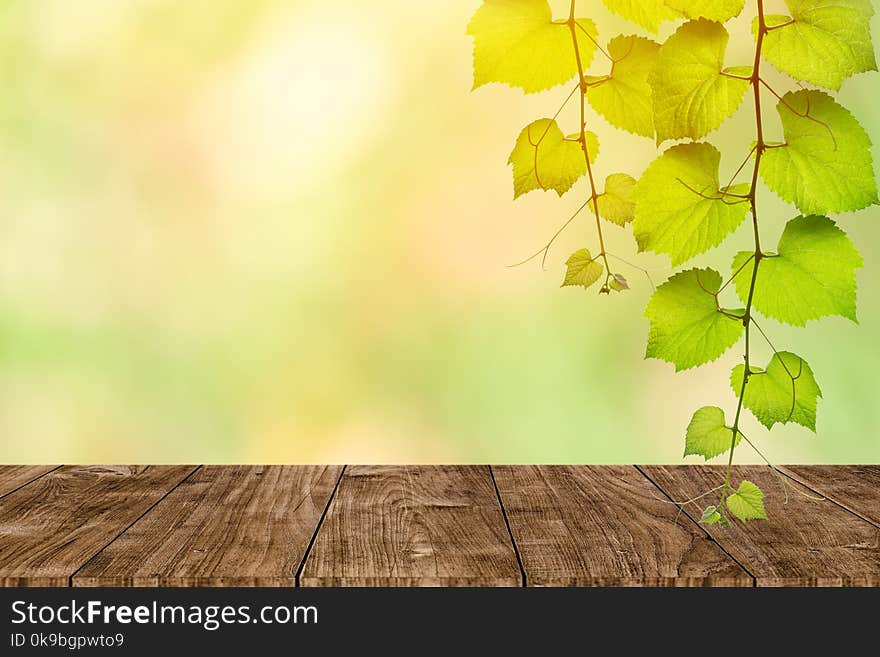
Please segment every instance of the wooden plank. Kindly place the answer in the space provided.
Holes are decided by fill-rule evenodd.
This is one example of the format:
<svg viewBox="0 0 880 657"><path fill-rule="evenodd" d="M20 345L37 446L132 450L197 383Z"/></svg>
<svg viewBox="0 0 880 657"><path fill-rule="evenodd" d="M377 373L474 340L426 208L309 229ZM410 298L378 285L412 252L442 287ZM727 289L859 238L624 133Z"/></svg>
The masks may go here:
<svg viewBox="0 0 880 657"><path fill-rule="evenodd" d="M765 506L770 517L769 521L735 522L728 528L711 525L707 529L720 545L755 576L757 586L880 586L880 529L829 501L814 501L792 491L785 506L785 495L772 472L765 466L734 467L734 484L746 478L765 490ZM718 485L724 478L724 467L643 467L647 475L676 500L690 499ZM704 504L689 504L684 510L694 519L699 518ZM809 494L803 487L791 480L790 486Z"/></svg>
<svg viewBox="0 0 880 657"><path fill-rule="evenodd" d="M342 471L342 466L287 467L204 466L159 503L155 508L88 563L73 579L73 586L279 586L294 586L296 573Z"/></svg>
<svg viewBox="0 0 880 657"><path fill-rule="evenodd" d="M347 469L300 577L301 586L518 586L522 584L521 573L497 497L488 466L355 466Z"/></svg>
<svg viewBox="0 0 880 657"><path fill-rule="evenodd" d="M67 586L71 575L194 470L193 466L65 466L0 499L0 586Z"/></svg>
<svg viewBox="0 0 880 657"><path fill-rule="evenodd" d="M27 484L55 469L59 466L39 466L17 465L2 465L0 468L0 498Z"/></svg>
<svg viewBox="0 0 880 657"><path fill-rule="evenodd" d="M494 467L496 482L523 565L528 586L753 586L753 579L691 520L684 515L676 522L677 508L633 466L536 466L514 467Z"/></svg>
<svg viewBox="0 0 880 657"><path fill-rule="evenodd" d="M880 527L880 465L871 466L787 466L781 469L790 476L823 496L827 497L852 512Z"/></svg>

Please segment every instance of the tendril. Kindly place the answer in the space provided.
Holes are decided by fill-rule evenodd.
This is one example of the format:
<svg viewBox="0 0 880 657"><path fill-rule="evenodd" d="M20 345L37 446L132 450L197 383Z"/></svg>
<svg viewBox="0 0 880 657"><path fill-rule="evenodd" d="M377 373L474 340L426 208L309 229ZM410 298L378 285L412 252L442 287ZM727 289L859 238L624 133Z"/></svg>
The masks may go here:
<svg viewBox="0 0 880 657"><path fill-rule="evenodd" d="M522 261L512 265L508 265L509 268L515 268L524 265L533 260L540 255L544 254L541 263L542 269L545 269L546 261L550 250L552 246L559 237L565 230L589 204L590 199L582 204L556 232L543 248L539 250L532 255Z"/></svg>

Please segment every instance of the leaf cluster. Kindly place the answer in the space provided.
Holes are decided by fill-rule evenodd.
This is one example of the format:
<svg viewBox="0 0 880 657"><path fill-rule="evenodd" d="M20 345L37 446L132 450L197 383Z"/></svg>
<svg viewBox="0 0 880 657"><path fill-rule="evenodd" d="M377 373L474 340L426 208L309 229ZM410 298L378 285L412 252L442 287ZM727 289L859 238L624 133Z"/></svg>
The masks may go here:
<svg viewBox="0 0 880 657"><path fill-rule="evenodd" d="M554 18L547 0L484 0L467 27L474 40L474 87L500 82L533 94L576 80L568 99L581 98L581 123L573 130L558 125L561 109L551 118L539 118L523 128L510 154L515 198L538 189L565 195L585 176L589 185L585 206L594 214L599 248L582 248L569 257L563 285L587 288L599 284L604 294L630 289L625 277L610 270L602 223L631 226L638 249L666 255L675 268L717 247L750 218L755 248L734 254L727 274L709 268L685 267L655 289L644 313L650 324L646 355L685 370L713 361L744 340L744 360L729 375L737 407L730 423L719 406L699 408L687 428L684 453L709 459L727 454L728 468L719 503L704 509L702 522L729 525L728 513L741 520L766 518L762 492L748 480L734 488L730 480L733 452L744 438L740 421L745 408L766 428L794 422L814 431L821 390L807 361L790 351L778 351L758 321L772 320L800 327L830 315L857 321L856 274L864 261L839 223L841 215L879 203L869 137L859 121L832 96L852 76L877 69L870 27L873 10L871 0L785 0L787 14L765 14L763 0L747 3L753 13L751 38L755 48L752 61L729 61L729 21L746 11L746 0L602 0L610 10L655 35L661 24L674 20L678 25L664 43L637 33L602 38L594 20L581 14L572 0L568 17ZM637 180L631 171L610 173L600 191L595 167L601 166L599 137L587 128L587 107L615 127L654 140L659 154ZM752 97L756 131L738 153L723 154L742 164L732 172L722 167L722 152L708 140L747 100ZM789 216L759 218L760 183L794 208ZM765 79L762 67L772 66L789 79L791 89L775 90ZM755 328L769 345L768 359L758 365L752 338ZM772 248L762 248L762 230L779 235ZM773 106L779 121L765 126Z"/></svg>

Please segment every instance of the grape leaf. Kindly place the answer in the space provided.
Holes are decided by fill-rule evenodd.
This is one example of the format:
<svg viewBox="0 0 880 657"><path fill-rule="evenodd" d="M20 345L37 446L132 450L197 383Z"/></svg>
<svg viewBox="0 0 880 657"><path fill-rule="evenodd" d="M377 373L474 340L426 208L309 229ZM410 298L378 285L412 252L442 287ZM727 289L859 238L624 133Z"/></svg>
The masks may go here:
<svg viewBox="0 0 880 657"><path fill-rule="evenodd" d="M632 195L636 204L634 232L640 251L652 251L669 255L674 266L719 244L745 220L749 205L747 201L719 190L719 174L720 154L714 146L704 143L674 145L651 164L636 185ZM733 194L747 194L749 185L739 185L727 191Z"/></svg>
<svg viewBox="0 0 880 657"><path fill-rule="evenodd" d="M637 180L626 174L611 174L606 180L604 193L597 197L598 208L600 215L605 219L623 227L634 219L635 203L632 199L632 194Z"/></svg>
<svg viewBox="0 0 880 657"><path fill-rule="evenodd" d="M655 67L648 78L653 97L654 121L658 143L671 139L687 138L698 139L719 127L739 107L750 84L748 80L723 74L724 60L729 34L721 24L701 19L685 23L666 41L660 50Z"/></svg>
<svg viewBox="0 0 880 657"><path fill-rule="evenodd" d="M674 364L677 371L691 368L716 359L738 341L744 329L742 322L726 315L718 308L716 297L722 281L720 274L712 269L691 269L674 275L654 292L645 311L645 317L650 320L650 326L646 358L657 358ZM740 310L730 314L744 312Z"/></svg>
<svg viewBox="0 0 880 657"><path fill-rule="evenodd" d="M836 314L857 321L856 270L863 266L863 259L846 234L830 218L817 216L800 216L787 223L779 242L777 255L764 257L759 265L753 301L754 307L764 315L797 326L805 326L808 321ZM747 302L754 267L747 263L753 252L740 252L735 256L732 267L735 274L733 281L740 299Z"/></svg>
<svg viewBox="0 0 880 657"><path fill-rule="evenodd" d="M567 22L553 22L551 7L546 0L485 0L468 24L467 33L474 38L474 89L491 82L498 82L521 88L527 93L542 91L563 83L575 77L578 71L571 32ZM584 69L590 65L596 50L597 29L592 19L576 19L578 48Z"/></svg>
<svg viewBox="0 0 880 657"><path fill-rule="evenodd" d="M716 505L709 505L703 512L699 523L706 524L716 524L720 522L722 517L718 511Z"/></svg>
<svg viewBox="0 0 880 657"><path fill-rule="evenodd" d="M591 256L589 250L585 249L581 249L572 254L567 261L567 271L562 287L569 286L579 286L587 288L594 284L602 274L604 269L601 263Z"/></svg>
<svg viewBox="0 0 880 657"><path fill-rule="evenodd" d="M877 188L870 149L871 141L864 129L848 111L823 92L812 90L802 90L786 94L777 106L782 122L786 141L784 146L767 149L763 156L760 169L763 179L769 188L785 200L794 203L803 214L821 214L859 210L878 202Z"/></svg>
<svg viewBox="0 0 880 657"><path fill-rule="evenodd" d="M722 23L740 14L744 8L745 0L666 0L666 4L688 18L693 19L703 18Z"/></svg>
<svg viewBox="0 0 880 657"><path fill-rule="evenodd" d="M539 119L522 130L510 155L508 163L513 165L514 190L514 199L534 189L553 189L561 196L570 189L578 179L586 174L587 169L582 149L577 135L565 136L555 121L550 119ZM598 139L594 133L586 132L586 140L591 162L595 160L599 149Z"/></svg>
<svg viewBox="0 0 880 657"><path fill-rule="evenodd" d="M615 273L616 274L612 274L609 284L610 289L618 292L622 292L630 289L627 279L623 275Z"/></svg>
<svg viewBox="0 0 880 657"><path fill-rule="evenodd" d="M792 421L806 427L815 432L816 426L817 399L822 396L821 391L808 364L798 356L789 352L780 352L775 354L765 370L753 371L745 390L743 405L750 410L761 423L770 429L777 423L786 424ZM740 393L745 366L739 365L733 369L731 376L731 386L738 397Z"/></svg>
<svg viewBox="0 0 880 657"><path fill-rule="evenodd" d="M737 490L729 495L727 499L727 505L732 515L742 521L757 519L767 519L766 513L763 502L764 494L757 485L744 479Z"/></svg>
<svg viewBox="0 0 880 657"><path fill-rule="evenodd" d="M665 0L603 0L605 5L613 12L651 31L656 33L661 22L677 18L677 14L667 5Z"/></svg>
<svg viewBox="0 0 880 657"><path fill-rule="evenodd" d="M648 82L648 76L653 67L660 45L653 41L642 37L621 35L612 39L608 46L608 52L613 60L610 76L587 76L587 98L593 108L614 126L645 137L654 137L653 111L651 96L651 88Z"/></svg>
<svg viewBox="0 0 880 657"><path fill-rule="evenodd" d="M699 409L695 412L687 428L685 449L684 456L693 455L703 456L707 461L712 458L730 450L733 437L733 428L726 426L724 412L721 408L708 406ZM742 434L737 431L735 445L739 444Z"/></svg>
<svg viewBox="0 0 880 657"><path fill-rule="evenodd" d="M877 69L869 22L874 12L871 0L785 0L792 16L767 16L767 25L773 27L765 36L762 49L764 57L778 69L796 79L838 91L844 80L854 74ZM753 32L757 34L758 20L754 19Z"/></svg>

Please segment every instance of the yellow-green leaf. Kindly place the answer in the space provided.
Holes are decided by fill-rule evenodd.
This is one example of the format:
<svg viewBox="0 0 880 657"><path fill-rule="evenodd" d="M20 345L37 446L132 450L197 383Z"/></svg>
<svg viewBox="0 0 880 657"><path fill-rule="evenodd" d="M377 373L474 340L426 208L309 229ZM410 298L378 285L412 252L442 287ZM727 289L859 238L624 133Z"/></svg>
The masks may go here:
<svg viewBox="0 0 880 657"><path fill-rule="evenodd" d="M677 14L667 5L665 0L603 0L606 6L613 12L651 31L656 33L661 23L665 21L677 19Z"/></svg>
<svg viewBox="0 0 880 657"><path fill-rule="evenodd" d="M742 521L757 519L767 519L767 515L763 503L764 495L760 488L750 481L743 480L737 490L728 496L727 501L727 505L732 515Z"/></svg>
<svg viewBox="0 0 880 657"><path fill-rule="evenodd" d="M631 197L637 181L627 174L611 174L606 180L604 193L598 196L597 200L598 208L601 217L623 227L634 219L635 203Z"/></svg>
<svg viewBox="0 0 880 657"><path fill-rule="evenodd" d="M654 137L653 112L651 97L651 88L647 81L654 64L661 45L648 39L636 36L621 36L614 37L608 45L608 52L614 61L609 76L587 77L588 87L587 98L593 108L615 126L642 136Z"/></svg>
<svg viewBox="0 0 880 657"><path fill-rule="evenodd" d="M851 114L824 92L813 90L802 90L786 94L777 106L782 122L786 141L783 146L771 148L765 152L761 162L761 174L767 186L785 200L794 203L803 214L822 214L859 210L879 202L871 152L871 141L865 130Z"/></svg>
<svg viewBox="0 0 880 657"><path fill-rule="evenodd" d="M528 93L545 90L570 80L577 75L578 69L571 29L566 21L553 21L551 8L546 0L485 0L468 25L468 34L474 38L474 89L494 81L521 88ZM597 29L592 20L583 18L576 21L578 48L583 68L589 67L596 50Z"/></svg>
<svg viewBox="0 0 880 657"><path fill-rule="evenodd" d="M553 119L540 119L527 126L521 133L509 158L509 164L513 164L513 173L515 198L535 189L548 190L553 188L561 197L582 176L586 174L586 163L581 145L576 135L566 137ZM587 148L592 162L595 158L599 148L597 135L587 132L586 136Z"/></svg>
<svg viewBox="0 0 880 657"><path fill-rule="evenodd" d="M744 8L745 0L666 0L667 5L679 12L686 17L692 19L703 18L722 23L740 14Z"/></svg>
<svg viewBox="0 0 880 657"><path fill-rule="evenodd" d="M716 129L740 107L750 81L722 74L729 34L721 24L701 19L685 23L667 41L660 50L656 66L649 77L653 95L654 121L658 143L671 139L688 138L697 139Z"/></svg>
<svg viewBox="0 0 880 657"><path fill-rule="evenodd" d="M742 434L737 432L735 441L732 427L726 425L724 412L721 408L708 406L699 409L695 412L688 426L686 434L686 442L684 456L693 455L703 456L707 460L729 451L733 443L734 447L739 444Z"/></svg>
<svg viewBox="0 0 880 657"><path fill-rule="evenodd" d="M766 316L792 325L803 326L809 321L832 315L838 315L857 321L856 271L863 266L862 257L846 234L830 218L819 216L800 216L788 222L779 241L776 254L770 254L760 260L753 298L753 307ZM738 295L745 303L749 295L753 270L752 252L739 252L732 263L733 281Z"/></svg>
<svg viewBox="0 0 880 657"><path fill-rule="evenodd" d="M691 368L715 360L738 341L744 330L743 322L730 316L743 311L723 312L718 308L716 297L722 282L720 274L712 269L692 269L675 275L657 289L648 304L644 316L650 320L650 327L646 357L660 359L674 364L677 371Z"/></svg>
<svg viewBox="0 0 880 657"><path fill-rule="evenodd" d="M706 143L674 145L651 164L636 185L632 195L636 205L634 224L634 234L640 250L668 254L675 266L719 244L745 220L749 206L748 201L733 195L748 192L748 185L739 185L723 192L719 186L720 152L713 146Z"/></svg>
<svg viewBox="0 0 880 657"><path fill-rule="evenodd" d="M839 89L844 80L854 74L877 69L871 36L870 23L874 10L871 0L785 0L792 16L767 16L767 23L773 28L764 36L763 56L778 69L799 80L835 90ZM757 33L757 18L752 29Z"/></svg>
<svg viewBox="0 0 880 657"><path fill-rule="evenodd" d="M627 279L623 275L615 273L611 277L609 281L609 286L612 291L622 292L630 289Z"/></svg>
<svg viewBox="0 0 880 657"><path fill-rule="evenodd" d="M602 264L592 257L588 249L581 249L572 254L566 262L567 270L565 279L561 287L570 286L579 286L587 288L594 284L600 277L604 270Z"/></svg>
<svg viewBox="0 0 880 657"><path fill-rule="evenodd" d="M752 412L763 425L770 429L777 423L795 422L816 432L817 401L822 395L811 368L801 357L789 352L779 352L773 356L765 371L753 367L744 394L743 405ZM731 386L738 397L741 392L745 365L737 365L731 373Z"/></svg>
<svg viewBox="0 0 880 657"><path fill-rule="evenodd" d="M715 505L711 505L704 509L699 522L702 524L717 524L721 522L722 518Z"/></svg>

